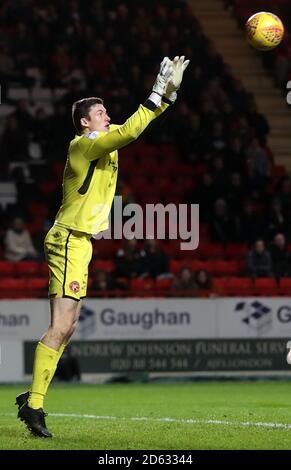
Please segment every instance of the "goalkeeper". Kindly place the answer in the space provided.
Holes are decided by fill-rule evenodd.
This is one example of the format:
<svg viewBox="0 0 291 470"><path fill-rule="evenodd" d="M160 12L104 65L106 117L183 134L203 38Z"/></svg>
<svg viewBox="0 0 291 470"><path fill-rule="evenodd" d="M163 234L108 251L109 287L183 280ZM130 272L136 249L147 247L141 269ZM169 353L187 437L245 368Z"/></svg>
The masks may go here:
<svg viewBox="0 0 291 470"><path fill-rule="evenodd" d="M43 403L49 385L54 375L57 365L66 345L75 330L81 307L81 299L86 296L89 263L92 255L91 236L108 228L108 218L116 188L118 161L118 150L136 140L149 124L175 102L184 71L189 63L184 56L177 57L172 61L166 56L162 62L150 96L122 126L110 124L110 118L102 100L98 98L85 98L74 103L72 109L72 118L78 134L70 143L63 179L63 200L54 224L45 238L44 247L50 273L49 286L49 293L51 313L51 324L40 340L35 351L32 386L30 391L17 395L16 402L19 408L18 416L33 434L42 437L53 437L46 427Z"/></svg>

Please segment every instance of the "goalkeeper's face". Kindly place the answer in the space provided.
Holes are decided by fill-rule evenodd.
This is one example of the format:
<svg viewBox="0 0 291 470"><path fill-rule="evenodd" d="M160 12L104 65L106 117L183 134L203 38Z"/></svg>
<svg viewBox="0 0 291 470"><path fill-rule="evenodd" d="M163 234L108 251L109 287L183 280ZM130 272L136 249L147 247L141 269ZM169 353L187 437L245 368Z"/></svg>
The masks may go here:
<svg viewBox="0 0 291 470"><path fill-rule="evenodd" d="M82 125L84 125L87 131L91 132L96 131L103 131L108 132L109 130L110 122L110 118L107 113L107 111L103 105L98 103L98 104L93 105L90 109L89 113L89 119L82 118L81 121Z"/></svg>

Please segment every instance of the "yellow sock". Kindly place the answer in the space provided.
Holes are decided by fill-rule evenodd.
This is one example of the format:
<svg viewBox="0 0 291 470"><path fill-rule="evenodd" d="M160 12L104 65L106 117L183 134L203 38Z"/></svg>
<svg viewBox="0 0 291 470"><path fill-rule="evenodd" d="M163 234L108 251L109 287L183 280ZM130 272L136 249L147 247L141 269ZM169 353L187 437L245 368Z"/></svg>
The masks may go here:
<svg viewBox="0 0 291 470"><path fill-rule="evenodd" d="M55 371L59 357L60 352L51 348L40 342L39 342L35 352L34 366L33 371L33 379L30 396L28 401L28 405L32 408L38 409L39 408L43 408L44 397L46 393Z"/></svg>

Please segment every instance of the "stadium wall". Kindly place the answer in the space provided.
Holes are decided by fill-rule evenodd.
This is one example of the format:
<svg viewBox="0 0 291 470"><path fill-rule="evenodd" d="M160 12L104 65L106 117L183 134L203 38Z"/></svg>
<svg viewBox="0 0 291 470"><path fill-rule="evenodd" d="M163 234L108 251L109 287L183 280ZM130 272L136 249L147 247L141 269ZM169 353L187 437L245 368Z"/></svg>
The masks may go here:
<svg viewBox="0 0 291 470"><path fill-rule="evenodd" d="M162 299L85 299L77 331L71 344L71 350L80 362L82 373L87 374L99 373L104 374L143 372L157 373L226 372L266 371L270 372L289 371L285 360L286 341L291 338L291 298L265 298L261 298ZM0 337L1 353L0 382L23 381L31 372L35 343L45 330L49 322L49 305L47 300L23 300L16 301L0 301Z"/></svg>

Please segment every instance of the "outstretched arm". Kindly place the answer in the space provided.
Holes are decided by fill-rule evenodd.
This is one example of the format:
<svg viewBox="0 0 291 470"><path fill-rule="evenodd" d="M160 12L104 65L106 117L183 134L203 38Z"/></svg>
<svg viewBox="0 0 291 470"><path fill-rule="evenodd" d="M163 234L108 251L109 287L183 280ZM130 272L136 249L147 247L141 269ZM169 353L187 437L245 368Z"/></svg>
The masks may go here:
<svg viewBox="0 0 291 470"><path fill-rule="evenodd" d="M149 97L144 104L139 106L138 110L134 114L128 118L124 124L108 132L99 132L96 137L92 139L85 135L78 139L77 144L85 158L90 161L97 159L115 150L117 150L127 145L131 142L137 139L140 134L145 130L149 123L161 114L170 104L161 101L172 74L172 63L169 58L164 58L161 64L159 73L157 77L151 93Z"/></svg>

